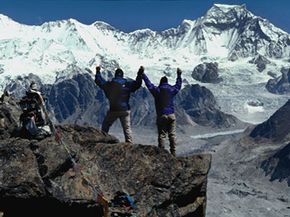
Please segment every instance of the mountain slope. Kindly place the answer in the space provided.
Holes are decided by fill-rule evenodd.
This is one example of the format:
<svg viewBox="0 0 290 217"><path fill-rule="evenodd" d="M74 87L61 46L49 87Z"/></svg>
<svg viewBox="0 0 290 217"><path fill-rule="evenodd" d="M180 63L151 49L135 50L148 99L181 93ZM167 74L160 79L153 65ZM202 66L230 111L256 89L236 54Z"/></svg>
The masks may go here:
<svg viewBox="0 0 290 217"><path fill-rule="evenodd" d="M198 83L191 75L195 66L204 62L217 62L219 66L218 72L220 77L223 81L214 85L206 85L215 95L224 112L232 114L243 120L256 123L263 121L285 102L285 98L281 96L275 96L265 93L264 84L272 77L268 75L279 72L282 67L290 67L290 39L289 34L278 28L265 19L254 15L243 5L227 5L215 4L201 17L195 20L185 20L177 27L158 32L147 29L138 30L128 33L123 32L106 23L99 21L86 25L72 19L45 23L40 26L29 26L18 23L3 15L0 16L0 27L6 30L0 32L0 92L17 76L26 76L30 73L38 75L44 83L54 83L59 77L59 73L70 78L71 66L80 68L79 74L89 70L94 71L95 65L102 65L106 72L112 71L117 67L124 69L126 77L134 77L139 65L144 65L147 73L156 84L162 75L166 74L172 83L175 79L175 71L178 66L183 70L183 77L188 84ZM256 63L249 61L260 55L270 61L262 67L257 68ZM248 106L247 100L256 101L262 101L265 106L261 108L253 108Z"/></svg>
<svg viewBox="0 0 290 217"><path fill-rule="evenodd" d="M259 53L268 57L277 58L289 57L289 52L290 39L289 34L275 27L265 19L256 16L247 10L244 5L240 6L236 5L230 6L215 4L204 16L194 21L185 20L177 27L160 32L156 32L148 29L140 30L129 33L125 33L103 22L96 22L90 25L85 25L73 19L44 23L40 26L28 26L17 23L1 14L0 21L0 26L6 30L0 33L1 60L0 64L4 65L4 72L15 72L19 73L28 72L39 74L41 72L53 78L51 73L64 68L69 64L73 63L82 67L94 67L91 63L100 63L101 56L114 60L131 69L142 63L146 63L146 65L153 66L161 61L161 65L176 63L192 67L202 55L218 58L236 58L253 56ZM154 59L151 64L148 64L150 58ZM17 67L12 65L17 62ZM22 66L29 64L26 68Z"/></svg>

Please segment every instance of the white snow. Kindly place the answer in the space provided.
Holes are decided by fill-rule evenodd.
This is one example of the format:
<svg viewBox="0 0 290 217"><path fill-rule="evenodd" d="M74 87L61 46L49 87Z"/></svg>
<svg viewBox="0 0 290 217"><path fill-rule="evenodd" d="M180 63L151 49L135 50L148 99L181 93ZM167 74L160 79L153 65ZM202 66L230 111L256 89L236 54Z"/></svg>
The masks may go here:
<svg viewBox="0 0 290 217"><path fill-rule="evenodd" d="M212 90L223 111L233 114L243 120L253 122L262 121L268 118L270 114L282 105L288 97L282 96L273 96L264 89L265 84L270 78L267 71L279 72L281 67L290 67L286 57L289 58L290 51L289 47L284 49L285 57L279 60L266 57L272 62L262 73L258 72L255 65L248 63L252 57L240 59L234 62L228 61L228 56L239 42L241 34L235 26L227 29L221 29L204 23L210 22L214 24L219 23L235 22L235 16L222 14L222 20L218 19L219 13L209 18L205 16L195 20L184 20L177 28L173 28L160 32L156 32L149 29L137 30L128 34L116 29L105 22L97 21L90 25L83 24L73 19L50 22L45 23L40 26L29 26L17 23L4 15L0 15L0 28L6 30L0 32L0 73L0 92L5 87L6 83L17 76L33 73L39 76L45 84L55 82L57 72L64 71L69 74L67 67L73 64L81 68L88 68L94 71L96 65L100 64L108 66L112 64L111 70L117 66L123 68L127 77L135 77L139 66L143 65L148 76L158 85L160 76L167 75L171 83L175 82L177 66L183 70L183 78L190 83L199 83L191 77L191 72L196 65L203 62L218 62L220 74L223 81L218 84L201 84ZM275 27L267 21L259 18L262 31L274 41L289 38L289 34ZM235 10L239 16L251 16L250 12L246 10L244 6L215 4L208 12L219 11L216 7L225 12L229 10ZM243 37L248 37L259 41L260 48L259 52L265 56L268 52L265 48L268 42L264 40L256 39L254 33L247 27ZM249 108L245 106L245 102L254 96L266 104L261 108ZM257 119L253 119L253 114L258 114Z"/></svg>
<svg viewBox="0 0 290 217"><path fill-rule="evenodd" d="M231 135L244 132L246 130L244 129L236 129L238 130L225 131L213 133L202 134L200 135L191 136L192 139L205 139L214 137L218 136Z"/></svg>
<svg viewBox="0 0 290 217"><path fill-rule="evenodd" d="M241 7L240 5L233 5L219 4L213 4L216 6L222 9L231 9Z"/></svg>
<svg viewBox="0 0 290 217"><path fill-rule="evenodd" d="M249 113L253 113L264 112L264 108L261 106L251 106L247 104L246 103L245 107L248 111Z"/></svg>

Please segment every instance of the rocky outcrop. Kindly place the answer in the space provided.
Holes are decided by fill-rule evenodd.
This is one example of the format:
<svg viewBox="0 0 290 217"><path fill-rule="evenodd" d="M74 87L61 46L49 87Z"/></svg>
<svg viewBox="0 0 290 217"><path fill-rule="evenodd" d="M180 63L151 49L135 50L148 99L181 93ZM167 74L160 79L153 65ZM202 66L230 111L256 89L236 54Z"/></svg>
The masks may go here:
<svg viewBox="0 0 290 217"><path fill-rule="evenodd" d="M290 68L282 68L281 71L282 75L276 78L272 79L269 80L266 85L267 90L272 93L279 94L283 94L290 93Z"/></svg>
<svg viewBox="0 0 290 217"><path fill-rule="evenodd" d="M238 59L235 57L250 57L255 56L260 54L260 53L267 57L274 58L282 58L288 55L289 37L286 33L273 31L273 34L269 32L273 30L273 26L266 20L260 17L256 16L249 19L245 22L242 22L242 31L230 52L229 58L233 60ZM274 33L279 39L278 41L272 40Z"/></svg>
<svg viewBox="0 0 290 217"><path fill-rule="evenodd" d="M0 162L1 166L0 177L0 209L9 216L14 212L23 212L21 203L33 202L39 199L44 202L40 206L50 206L50 200L69 207L70 203L81 206L95 205L96 192L102 192L107 199L112 200L117 191L124 191L131 195L136 201L137 208L133 212L138 216L186 216L190 214L198 216L205 216L206 188L206 181L211 159L210 155L200 155L188 157L173 158L167 151L151 146L125 144L117 143L116 139L95 129L76 126L65 126L60 128L63 135L63 139L77 162L77 166L73 167L68 154L63 146L55 142L53 137L40 141L32 141L15 138L0 141ZM94 216L102 216L96 212ZM58 212L56 207L54 212ZM14 201L9 203L6 201ZM46 209L42 211L50 211Z"/></svg>
<svg viewBox="0 0 290 217"><path fill-rule="evenodd" d="M262 123L258 125L251 131L250 136L250 137L258 139L261 138L270 139L274 141L282 141L288 138L289 138L290 128L290 124L289 120L290 116L290 100L273 114L269 119Z"/></svg>
<svg viewBox="0 0 290 217"><path fill-rule="evenodd" d="M108 102L103 92L95 83L91 75L83 72L79 73L75 72L69 79L63 79L61 74L58 82L52 85L41 85L42 93L47 97L47 107L50 112L52 119L55 115L56 120L60 123L67 124L72 124L87 125L96 127L100 126L105 116L108 109ZM221 112L219 107L211 91L204 87L197 85L188 85L177 94L175 101L175 105L177 120L177 124L185 126L194 126L197 124L204 126L219 127L230 127L235 126L241 122L232 116ZM155 126L156 119L156 115L153 97L145 87L142 87L131 95L130 101L131 109L131 121L133 126L151 127Z"/></svg>
<svg viewBox="0 0 290 217"><path fill-rule="evenodd" d="M195 85L187 85L177 96L177 100L178 106L182 108L192 119L196 123L203 126L221 127L229 127L234 125L240 122L238 119L231 115L226 114L220 111L214 96L211 91L204 87L197 84Z"/></svg>
<svg viewBox="0 0 290 217"><path fill-rule="evenodd" d="M17 105L14 99L10 96L4 96L4 94L1 98L3 97L2 101L0 101L0 139L4 139L10 136L13 132L16 127L18 127L19 119L21 112L20 108Z"/></svg>
<svg viewBox="0 0 290 217"><path fill-rule="evenodd" d="M204 63L197 65L194 69L192 73L192 77L196 80L200 81L204 83L216 83L220 81L221 79L219 78L218 69L218 63L214 62L216 63L208 62L210 63Z"/></svg>
<svg viewBox="0 0 290 217"><path fill-rule="evenodd" d="M56 119L61 122L76 113L80 113L86 110L92 103L96 103L101 104L104 100L104 96L101 92L97 90L96 86L93 80L89 74L77 74L71 78L73 79L65 79L62 81L58 82L47 89L45 95L49 96L48 97L48 102L51 106L56 116Z"/></svg>
<svg viewBox="0 0 290 217"><path fill-rule="evenodd" d="M290 143L276 153L268 159L263 162L261 167L263 168L266 174L266 175L271 177L271 181L277 180L281 181L279 182L285 181L287 182L289 187L290 187L290 167L289 169L290 161Z"/></svg>
<svg viewBox="0 0 290 217"><path fill-rule="evenodd" d="M136 208L129 210L118 206L109 208L112 216L205 216L207 175L211 165L211 155L202 154L186 157L174 157L165 150L162 150L155 146L121 143L114 137L106 134L97 129L90 127L83 127L76 125L64 125L58 127L63 143L57 143L54 137L48 137L39 141L11 137L1 139L0 144L0 212L4 212L4 217L25 215L30 216L38 216L42 213L53 215L63 212L70 216L78 216L81 211L84 216L103 216L103 206L95 200L101 192L107 200L112 201L118 191L125 192L134 199Z"/></svg>
<svg viewBox="0 0 290 217"><path fill-rule="evenodd" d="M15 78L17 79L12 80L6 85L5 90L11 93L13 93L14 97L19 98L23 97L28 89L30 85L31 81L34 81L40 89L43 85L40 78L36 75L31 73L26 76L19 76Z"/></svg>
<svg viewBox="0 0 290 217"><path fill-rule="evenodd" d="M260 55L257 55L252 59L248 62L254 64L255 64L257 68L258 71L261 72L265 70L267 65L268 64L272 63L265 57L259 54Z"/></svg>

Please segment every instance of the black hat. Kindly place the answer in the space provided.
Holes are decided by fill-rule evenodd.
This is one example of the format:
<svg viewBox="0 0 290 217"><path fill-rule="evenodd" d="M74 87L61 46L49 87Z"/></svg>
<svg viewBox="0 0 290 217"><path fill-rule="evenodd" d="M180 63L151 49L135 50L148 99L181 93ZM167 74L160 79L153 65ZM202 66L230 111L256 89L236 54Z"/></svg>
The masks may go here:
<svg viewBox="0 0 290 217"><path fill-rule="evenodd" d="M123 77L124 74L122 70L123 69L117 68L115 72L115 77Z"/></svg>

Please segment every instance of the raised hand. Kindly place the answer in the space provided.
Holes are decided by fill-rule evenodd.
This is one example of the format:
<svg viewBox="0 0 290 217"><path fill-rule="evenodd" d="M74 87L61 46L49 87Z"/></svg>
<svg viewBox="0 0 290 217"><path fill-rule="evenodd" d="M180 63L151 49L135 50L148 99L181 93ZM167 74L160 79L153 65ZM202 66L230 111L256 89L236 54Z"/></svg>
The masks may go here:
<svg viewBox="0 0 290 217"><path fill-rule="evenodd" d="M181 76L182 72L180 68L177 68L177 75L180 76Z"/></svg>
<svg viewBox="0 0 290 217"><path fill-rule="evenodd" d="M141 65L138 71L138 76L142 76L144 73L144 67L142 66Z"/></svg>
<svg viewBox="0 0 290 217"><path fill-rule="evenodd" d="M96 73L100 73L101 68L102 67L98 66L96 68Z"/></svg>

